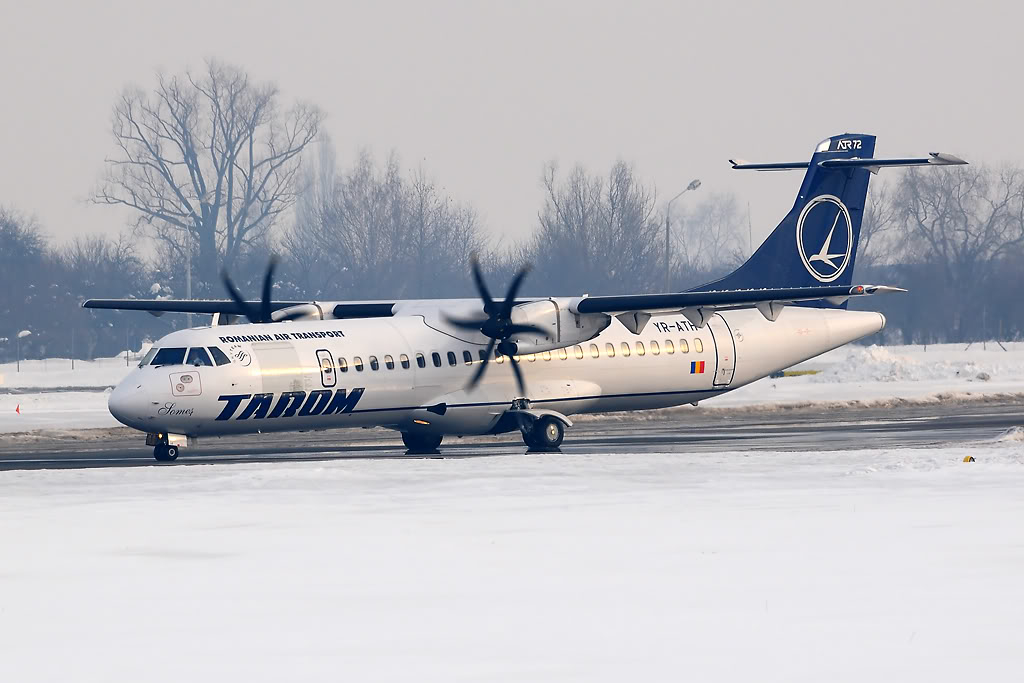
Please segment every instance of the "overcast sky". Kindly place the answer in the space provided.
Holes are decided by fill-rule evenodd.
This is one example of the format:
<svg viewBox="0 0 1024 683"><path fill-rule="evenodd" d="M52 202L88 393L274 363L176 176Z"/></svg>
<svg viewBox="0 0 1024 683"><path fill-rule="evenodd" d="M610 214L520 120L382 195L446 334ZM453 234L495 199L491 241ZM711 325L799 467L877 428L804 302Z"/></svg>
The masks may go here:
<svg viewBox="0 0 1024 683"><path fill-rule="evenodd" d="M533 230L542 197L539 181L542 165L549 158L602 171L618 157L632 162L664 199L698 176L704 184L698 192L731 191L751 203L755 240L763 238L791 206L800 175L731 172L727 158L773 161L805 160L822 137L848 131L878 134L878 156L951 152L974 162L1024 161L1022 10L1011 2L625 2L325 2L105 1L101 3L15 3L5 8L0 26L0 123L0 203L33 215L58 239L94 232L116 233L126 225L124 212L85 203L112 149L110 110L120 90L129 83L152 87L156 69L177 73L211 56L237 64L258 80L274 80L288 99L303 98L321 106L343 165L364 145L382 156L394 148L407 166L421 165L454 196L477 206L491 234L513 240Z"/></svg>

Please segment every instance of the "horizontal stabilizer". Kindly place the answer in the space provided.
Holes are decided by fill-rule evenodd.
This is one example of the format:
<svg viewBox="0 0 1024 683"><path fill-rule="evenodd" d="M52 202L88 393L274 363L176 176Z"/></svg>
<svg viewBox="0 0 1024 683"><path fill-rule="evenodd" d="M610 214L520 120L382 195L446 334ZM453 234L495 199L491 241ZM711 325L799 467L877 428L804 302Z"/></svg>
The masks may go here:
<svg viewBox="0 0 1024 683"><path fill-rule="evenodd" d="M809 168L809 162L788 162L766 163L753 163L740 160L735 160L729 159L733 169L742 170L775 171L798 170L803 170Z"/></svg>
<svg viewBox="0 0 1024 683"><path fill-rule="evenodd" d="M930 165L963 165L969 162L951 154L932 152L928 157L920 158L895 158L891 159L859 158L825 159L816 163L819 167L831 169L852 168L864 168L874 171L884 167L906 167ZM752 163L739 160L730 160L733 169L740 170L775 171L804 170L809 168L809 162Z"/></svg>
<svg viewBox="0 0 1024 683"><path fill-rule="evenodd" d="M821 161L817 164L824 168L841 168L860 167L874 169L885 167L905 167L929 165L964 165L969 162L953 155L940 153L930 153L927 158L865 159L858 158L844 159L830 159Z"/></svg>

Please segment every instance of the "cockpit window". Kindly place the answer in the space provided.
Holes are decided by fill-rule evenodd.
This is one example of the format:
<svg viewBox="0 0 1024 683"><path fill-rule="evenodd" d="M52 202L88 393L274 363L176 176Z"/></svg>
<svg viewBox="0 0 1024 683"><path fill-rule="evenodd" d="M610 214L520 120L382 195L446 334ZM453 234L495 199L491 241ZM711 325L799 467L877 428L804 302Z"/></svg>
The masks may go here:
<svg viewBox="0 0 1024 683"><path fill-rule="evenodd" d="M168 348L159 349L152 361L151 364L156 366L165 365L178 365L184 363L186 354L186 348Z"/></svg>
<svg viewBox="0 0 1024 683"><path fill-rule="evenodd" d="M228 364L231 362L224 352L217 347L211 346L209 350L217 366Z"/></svg>
<svg viewBox="0 0 1024 683"><path fill-rule="evenodd" d="M155 346L151 346L149 350L141 360L138 366L140 368L148 365L153 358L156 354L158 350Z"/></svg>
<svg viewBox="0 0 1024 683"><path fill-rule="evenodd" d="M206 350L201 347L194 347L189 350L186 362L187 365L197 366L212 366L213 364Z"/></svg>

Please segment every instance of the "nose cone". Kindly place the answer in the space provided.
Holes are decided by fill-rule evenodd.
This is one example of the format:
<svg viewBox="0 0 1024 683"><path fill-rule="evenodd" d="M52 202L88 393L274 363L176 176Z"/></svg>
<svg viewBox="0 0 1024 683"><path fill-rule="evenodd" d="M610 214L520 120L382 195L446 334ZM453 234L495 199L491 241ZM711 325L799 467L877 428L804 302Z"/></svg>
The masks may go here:
<svg viewBox="0 0 1024 683"><path fill-rule="evenodd" d="M146 407L146 393L143 388L142 382L137 378L129 377L116 386L108 398L108 408L113 417L126 426L141 429L142 417L142 412Z"/></svg>

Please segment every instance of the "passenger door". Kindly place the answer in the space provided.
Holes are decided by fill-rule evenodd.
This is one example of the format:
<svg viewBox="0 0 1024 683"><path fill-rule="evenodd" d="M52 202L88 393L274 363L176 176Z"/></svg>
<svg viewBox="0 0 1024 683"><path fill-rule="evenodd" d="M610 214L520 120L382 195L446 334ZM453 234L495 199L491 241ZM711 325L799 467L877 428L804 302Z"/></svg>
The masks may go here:
<svg viewBox="0 0 1024 683"><path fill-rule="evenodd" d="M735 358L736 354L735 343L732 333L726 321L721 315L716 313L708 320L708 327L714 340L717 358L716 370L713 381L714 387L724 387L729 385L733 379L735 372Z"/></svg>
<svg viewBox="0 0 1024 683"><path fill-rule="evenodd" d="M316 354L320 368L321 380L323 388L332 388L336 386L337 382L337 375L336 368L333 357L330 351L326 349L317 349Z"/></svg>

